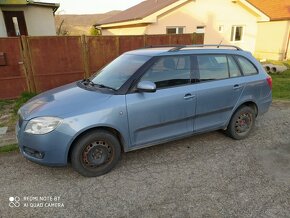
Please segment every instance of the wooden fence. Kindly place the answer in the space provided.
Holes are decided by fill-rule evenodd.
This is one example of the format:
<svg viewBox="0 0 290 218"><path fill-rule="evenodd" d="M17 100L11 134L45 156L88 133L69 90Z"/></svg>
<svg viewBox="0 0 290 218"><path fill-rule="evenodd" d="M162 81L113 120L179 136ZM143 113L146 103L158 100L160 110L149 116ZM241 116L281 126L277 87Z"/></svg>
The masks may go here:
<svg viewBox="0 0 290 218"><path fill-rule="evenodd" d="M121 54L127 51L144 47L157 45L182 44L203 44L204 34L182 34L180 35L154 35L132 36L58 36L36 37L26 37L26 36L11 38L0 38L0 99L8 99L17 98L22 92L26 91L39 93L89 76Z"/></svg>

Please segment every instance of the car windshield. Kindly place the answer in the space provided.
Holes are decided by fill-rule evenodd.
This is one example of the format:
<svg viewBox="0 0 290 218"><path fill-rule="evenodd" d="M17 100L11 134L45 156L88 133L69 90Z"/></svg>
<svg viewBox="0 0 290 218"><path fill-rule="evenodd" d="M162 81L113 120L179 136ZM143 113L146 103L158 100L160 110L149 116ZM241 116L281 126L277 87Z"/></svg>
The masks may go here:
<svg viewBox="0 0 290 218"><path fill-rule="evenodd" d="M136 72L141 66L147 62L150 58L149 56L135 55L134 55L125 54L120 56L110 63L105 67L90 78L91 81L94 85L98 85L99 87L108 88L115 90L117 90Z"/></svg>

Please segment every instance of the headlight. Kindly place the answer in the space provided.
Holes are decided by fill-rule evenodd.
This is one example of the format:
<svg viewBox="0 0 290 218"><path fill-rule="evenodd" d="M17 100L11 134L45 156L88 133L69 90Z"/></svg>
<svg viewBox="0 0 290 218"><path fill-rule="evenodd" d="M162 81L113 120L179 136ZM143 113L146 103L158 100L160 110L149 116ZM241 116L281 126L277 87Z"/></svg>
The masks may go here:
<svg viewBox="0 0 290 218"><path fill-rule="evenodd" d="M52 117L37 117L39 118L35 118L29 121L25 129L26 134L27 133L40 135L41 134L45 134L50 132L54 130L60 124L62 120L60 118Z"/></svg>

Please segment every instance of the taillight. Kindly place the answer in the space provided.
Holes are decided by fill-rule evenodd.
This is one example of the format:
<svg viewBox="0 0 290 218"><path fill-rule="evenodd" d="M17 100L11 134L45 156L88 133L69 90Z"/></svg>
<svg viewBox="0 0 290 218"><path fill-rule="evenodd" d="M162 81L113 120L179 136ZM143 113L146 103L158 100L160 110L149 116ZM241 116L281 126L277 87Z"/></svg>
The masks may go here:
<svg viewBox="0 0 290 218"><path fill-rule="evenodd" d="M267 81L270 88L272 89L272 79L269 75L269 77L267 77Z"/></svg>

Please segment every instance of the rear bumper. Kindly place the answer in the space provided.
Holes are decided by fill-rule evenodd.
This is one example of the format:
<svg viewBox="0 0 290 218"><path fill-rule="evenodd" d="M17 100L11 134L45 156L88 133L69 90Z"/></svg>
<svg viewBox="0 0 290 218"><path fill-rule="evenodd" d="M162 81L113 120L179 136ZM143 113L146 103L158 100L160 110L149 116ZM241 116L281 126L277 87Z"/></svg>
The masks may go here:
<svg viewBox="0 0 290 218"><path fill-rule="evenodd" d="M272 103L272 94L271 96L263 99L259 105L258 111L258 115L261 115L267 112L269 109Z"/></svg>

